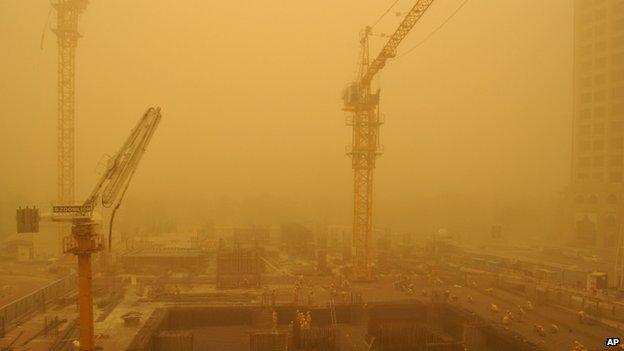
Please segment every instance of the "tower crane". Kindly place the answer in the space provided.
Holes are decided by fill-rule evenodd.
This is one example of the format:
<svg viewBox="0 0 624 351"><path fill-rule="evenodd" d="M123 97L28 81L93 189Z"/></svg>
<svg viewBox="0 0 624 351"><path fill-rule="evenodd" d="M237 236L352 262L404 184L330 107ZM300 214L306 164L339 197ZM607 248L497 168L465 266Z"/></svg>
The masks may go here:
<svg viewBox="0 0 624 351"><path fill-rule="evenodd" d="M75 72L76 52L78 40L81 36L78 30L79 17L85 10L88 4L88 0L52 0L51 3L56 11L56 25L53 31L57 37L58 54L57 109L57 170L58 202L70 202L74 200L74 180L75 176L74 163L74 156L75 152L74 141L75 97ZM60 224L58 230L59 243L64 235L68 234L68 226Z"/></svg>
<svg viewBox="0 0 624 351"><path fill-rule="evenodd" d="M373 253L373 173L376 157L381 154L381 148L379 144L379 128L382 123L379 114L379 90L371 92L371 82L374 77L385 65L387 60L396 56L396 49L433 2L435 0L418 0L389 39L376 58L370 63L369 48L369 39L372 29L369 25L362 33L360 42L361 46L361 53L357 80L349 85L343 92L344 110L353 114L347 120L347 125L352 126L352 144L347 153L351 157L354 174L354 203L353 240L355 248L353 267L354 278L358 280L371 280L373 275L372 269Z"/></svg>
<svg viewBox="0 0 624 351"><path fill-rule="evenodd" d="M112 207L113 211L109 226L109 249L111 241L110 235L114 214L119 207L137 167L161 119L160 108L149 108L142 117L118 152L109 161L106 169L86 200L82 204L76 205L68 203L53 205L51 214L40 217L58 222L69 222L72 226L72 234L63 238L63 251L78 256L78 274L80 335L79 339L80 350L91 351L95 349L94 340L91 255L102 250L102 235L98 233L97 224L93 217L95 208L99 204L106 208ZM34 208L17 209L17 233L38 232L40 219L38 209Z"/></svg>

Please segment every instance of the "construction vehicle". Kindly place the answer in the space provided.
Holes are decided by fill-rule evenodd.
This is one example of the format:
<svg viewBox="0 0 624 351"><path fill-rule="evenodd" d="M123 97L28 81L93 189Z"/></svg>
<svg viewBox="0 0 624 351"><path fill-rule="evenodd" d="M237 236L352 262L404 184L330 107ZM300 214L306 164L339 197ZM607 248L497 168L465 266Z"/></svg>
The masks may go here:
<svg viewBox="0 0 624 351"><path fill-rule="evenodd" d="M95 349L94 336L91 255L103 249L102 237L97 230L98 225L94 219L95 208L99 203L105 208L113 208L109 225L109 250L111 242L112 225L115 213L121 203L136 169L161 119L160 108L149 108L145 113L120 149L109 161L106 169L87 199L81 204L66 203L53 205L51 213L39 215L39 210L35 208L17 209L17 229L18 233L38 232L40 219L47 219L57 222L69 222L72 226L72 234L63 239L63 253L71 253L77 256L78 260L79 315L80 327L79 345L80 350L91 351Z"/></svg>
<svg viewBox="0 0 624 351"><path fill-rule="evenodd" d="M366 27L362 33L361 40L361 52L357 80L346 87L343 92L344 111L354 114L347 119L347 125L353 126L352 137L352 144L347 153L352 158L352 167L354 171L354 206L353 239L355 250L353 269L353 275L356 280L373 280L373 222L372 217L373 201L373 173L376 157L382 153L379 143L379 127L383 123L379 111L379 90L371 92L371 81L375 76L385 65L387 60L396 56L396 51L399 45L422 16L434 0L418 0L389 39L377 57L371 63L369 55L369 38L372 33L372 27Z"/></svg>

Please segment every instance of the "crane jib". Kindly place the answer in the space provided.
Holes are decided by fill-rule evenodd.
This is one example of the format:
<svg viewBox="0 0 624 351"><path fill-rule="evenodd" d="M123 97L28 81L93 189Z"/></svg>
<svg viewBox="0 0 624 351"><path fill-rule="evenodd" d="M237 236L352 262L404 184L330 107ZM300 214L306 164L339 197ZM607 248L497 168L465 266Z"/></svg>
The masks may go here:
<svg viewBox="0 0 624 351"><path fill-rule="evenodd" d="M396 50L399 45L426 11L433 2L435 0L419 0L408 13L402 22L389 39L381 51L375 59L370 65L360 80L360 86L365 86L369 84L373 78L385 65L387 59L396 56Z"/></svg>

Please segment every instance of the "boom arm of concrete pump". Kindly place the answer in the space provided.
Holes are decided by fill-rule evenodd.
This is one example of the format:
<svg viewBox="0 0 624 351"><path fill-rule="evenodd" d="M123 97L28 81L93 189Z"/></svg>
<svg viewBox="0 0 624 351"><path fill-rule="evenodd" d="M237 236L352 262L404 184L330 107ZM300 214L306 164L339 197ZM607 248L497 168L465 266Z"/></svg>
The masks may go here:
<svg viewBox="0 0 624 351"><path fill-rule="evenodd" d="M112 213L109 228L109 244L112 223L115 213L123 198L138 165L161 119L160 108L149 108L142 117L118 152L110 160L104 173L89 196L82 205L64 204L54 205L50 214L40 216L39 211L36 207L30 208L18 209L16 218L17 222L17 233L24 233L39 232L39 220L48 217L53 221L73 221L79 219L91 219L95 208L100 200L103 207L115 206Z"/></svg>
<svg viewBox="0 0 624 351"><path fill-rule="evenodd" d="M106 170L83 205L95 208L100 198L102 206L107 208L113 206L121 200L144 153L161 119L160 108L149 108L140 120L118 152L110 159Z"/></svg>
<svg viewBox="0 0 624 351"><path fill-rule="evenodd" d="M92 192L83 205L93 208L99 198L101 198L102 206L107 208L114 205L109 221L108 244L109 251L112 251L112 229L115 216L136 169L152 137L154 132L160 121L161 117L160 108L149 108L143 116L122 147L110 161L106 171L101 178Z"/></svg>

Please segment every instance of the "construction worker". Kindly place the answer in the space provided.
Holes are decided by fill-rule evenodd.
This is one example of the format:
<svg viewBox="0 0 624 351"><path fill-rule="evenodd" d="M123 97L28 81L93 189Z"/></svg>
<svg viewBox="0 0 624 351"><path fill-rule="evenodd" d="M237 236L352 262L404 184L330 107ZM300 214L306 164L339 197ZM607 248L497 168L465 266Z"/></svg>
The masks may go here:
<svg viewBox="0 0 624 351"><path fill-rule="evenodd" d="M505 315L506 316L508 317L510 321L513 321L514 319L513 314L510 312L512 311L506 310Z"/></svg>
<svg viewBox="0 0 624 351"><path fill-rule="evenodd" d="M303 313L298 310L297 309L296 314L297 324L299 328L300 329L304 329L305 325L305 317Z"/></svg>
<svg viewBox="0 0 624 351"><path fill-rule="evenodd" d="M468 303L472 303L471 304L473 303L473 299L472 296L468 295L470 296L467 296L467 299Z"/></svg>
<svg viewBox="0 0 624 351"><path fill-rule="evenodd" d="M586 312L582 310L578 312L579 322L583 324L586 323L587 317Z"/></svg>
<svg viewBox="0 0 624 351"><path fill-rule="evenodd" d="M527 301L526 309L529 311L532 311L534 307L533 306L533 305L531 301Z"/></svg>
<svg viewBox="0 0 624 351"><path fill-rule="evenodd" d="M535 324L534 329L538 334L538 335L542 336L546 336L546 333L544 327L541 325L536 325Z"/></svg>
<svg viewBox="0 0 624 351"><path fill-rule="evenodd" d="M490 306L490 311L495 313L499 311L499 309L497 305L492 303Z"/></svg>
<svg viewBox="0 0 624 351"><path fill-rule="evenodd" d="M505 314L502 319L502 323L504 326L508 326L511 322L511 321L508 315L506 314Z"/></svg>
<svg viewBox="0 0 624 351"><path fill-rule="evenodd" d="M572 351L586 351L586 349L583 344L575 340L573 344L573 346Z"/></svg>
<svg viewBox="0 0 624 351"><path fill-rule="evenodd" d="M312 320L311 313L312 312L308 311L305 318L306 324L306 329L310 329L311 327Z"/></svg>
<svg viewBox="0 0 624 351"><path fill-rule="evenodd" d="M273 310L272 315L272 330L275 332L277 329L278 322L278 318L277 311L275 310Z"/></svg>
<svg viewBox="0 0 624 351"><path fill-rule="evenodd" d="M551 324L549 330L552 334L555 334L559 332L559 327L557 325L553 324Z"/></svg>
<svg viewBox="0 0 624 351"><path fill-rule="evenodd" d="M521 321L523 316L524 316L524 308L523 310L522 306L518 305L517 308L518 306L518 320Z"/></svg>

